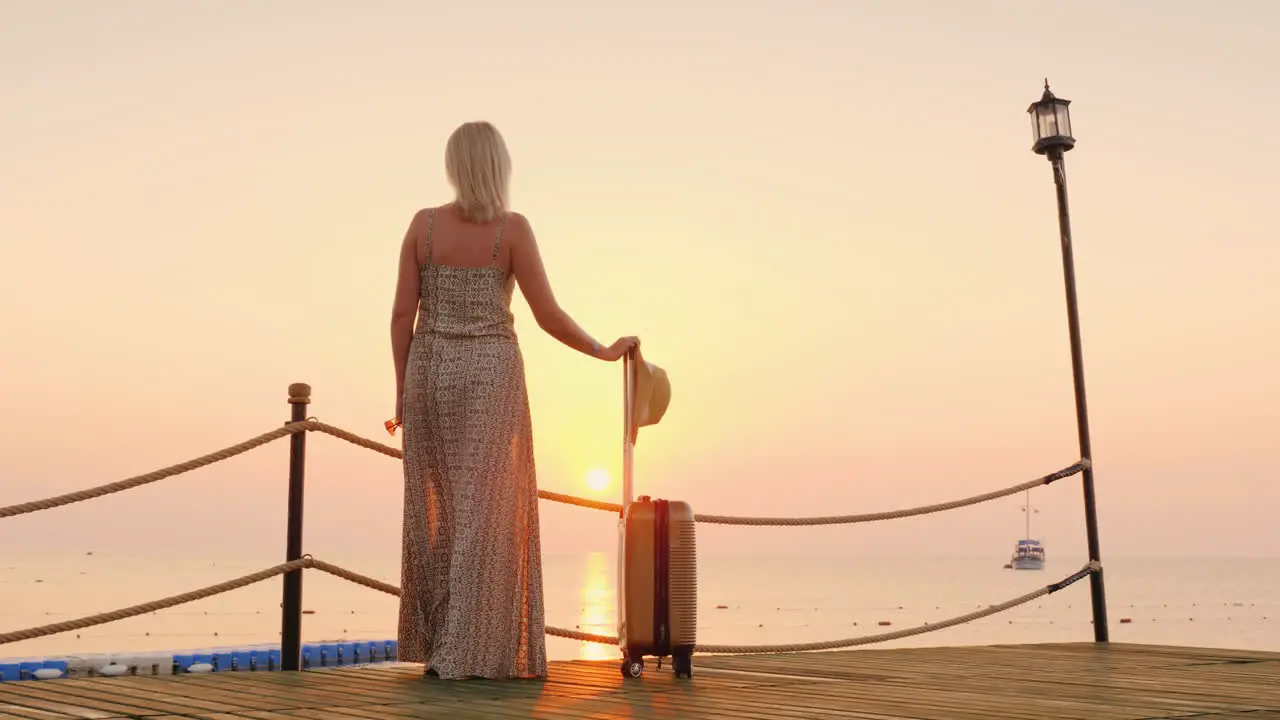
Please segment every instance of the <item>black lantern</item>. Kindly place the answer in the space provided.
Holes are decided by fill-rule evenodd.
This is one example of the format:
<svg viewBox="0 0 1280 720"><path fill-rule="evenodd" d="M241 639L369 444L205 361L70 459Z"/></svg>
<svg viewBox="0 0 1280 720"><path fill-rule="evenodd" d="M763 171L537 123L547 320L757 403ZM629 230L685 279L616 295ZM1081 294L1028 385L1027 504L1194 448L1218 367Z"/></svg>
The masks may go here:
<svg viewBox="0 0 1280 720"><path fill-rule="evenodd" d="M1071 126L1068 106L1071 101L1055 97L1050 89L1046 78L1042 98L1029 106L1028 111L1031 118L1034 140L1033 151L1039 154L1045 154L1052 149L1059 149L1062 153L1074 147L1075 141L1071 134Z"/></svg>

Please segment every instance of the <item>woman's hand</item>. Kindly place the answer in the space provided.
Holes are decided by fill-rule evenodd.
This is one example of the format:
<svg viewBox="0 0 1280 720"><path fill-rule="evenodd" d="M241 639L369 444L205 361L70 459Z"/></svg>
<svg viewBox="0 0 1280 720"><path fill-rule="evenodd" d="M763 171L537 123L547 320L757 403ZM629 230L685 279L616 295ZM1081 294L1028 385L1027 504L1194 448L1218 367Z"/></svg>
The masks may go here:
<svg viewBox="0 0 1280 720"><path fill-rule="evenodd" d="M608 347L601 350L596 356L600 359L611 362L619 359L633 348L639 346L640 342L639 337L629 336L620 338Z"/></svg>

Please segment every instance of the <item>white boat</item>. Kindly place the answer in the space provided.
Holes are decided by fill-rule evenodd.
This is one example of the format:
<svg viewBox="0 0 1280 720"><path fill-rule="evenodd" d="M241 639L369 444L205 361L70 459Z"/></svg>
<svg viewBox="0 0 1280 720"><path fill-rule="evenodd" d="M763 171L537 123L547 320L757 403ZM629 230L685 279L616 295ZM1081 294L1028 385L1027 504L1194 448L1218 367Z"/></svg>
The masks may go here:
<svg viewBox="0 0 1280 720"><path fill-rule="evenodd" d="M1044 568L1045 550L1039 540L1027 538L1018 541L1011 563L1012 569L1019 570L1040 570Z"/></svg>
<svg viewBox="0 0 1280 720"><path fill-rule="evenodd" d="M1044 568L1045 556L1045 549L1040 540L1032 538L1030 518L1033 512L1039 512L1030 506L1030 490L1026 494L1026 503L1023 509L1025 516L1025 537L1017 542L1012 558L1008 566L1015 570L1040 570Z"/></svg>

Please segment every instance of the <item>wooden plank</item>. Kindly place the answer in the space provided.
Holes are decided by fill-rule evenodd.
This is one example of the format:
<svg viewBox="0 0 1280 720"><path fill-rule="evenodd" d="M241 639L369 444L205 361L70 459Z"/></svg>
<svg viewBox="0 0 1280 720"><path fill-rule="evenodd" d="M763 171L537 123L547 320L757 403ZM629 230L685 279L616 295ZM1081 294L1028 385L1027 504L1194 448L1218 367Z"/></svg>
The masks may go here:
<svg viewBox="0 0 1280 720"><path fill-rule="evenodd" d="M95 708L103 711L132 716L149 716L181 713L188 708L182 697L175 698L176 701L156 700L139 701L135 699L118 695L108 683L97 682L92 679L65 679L56 684L45 682L29 682L15 683L10 687L0 688L0 693L10 693L9 701L17 703L24 702L17 698L51 700L65 699L87 707Z"/></svg>
<svg viewBox="0 0 1280 720"><path fill-rule="evenodd" d="M0 706L0 720L65 720L71 716L56 713L15 706Z"/></svg>
<svg viewBox="0 0 1280 720"><path fill-rule="evenodd" d="M298 674L273 672L244 674L236 673L205 676L199 678L185 677L180 682L194 682L200 687L240 694L254 709L268 710L291 706L276 704L280 702L291 703L301 700L316 705L332 705L372 703L386 703L412 700L415 696L392 690L385 691L369 690L361 692L358 688L320 672L307 672Z"/></svg>
<svg viewBox="0 0 1280 720"><path fill-rule="evenodd" d="M245 706L239 703L206 700L188 692L178 694L164 691L161 686L154 684L149 687L117 680L110 682L96 682L90 679L67 679L59 684L60 690L87 698L96 698L126 705L134 705L168 713L186 713L195 710L203 710L221 712L234 710Z"/></svg>
<svg viewBox="0 0 1280 720"><path fill-rule="evenodd" d="M232 712L241 708L268 710L284 709L294 707L296 701L292 698L287 699L273 692L270 686L263 683L248 683L242 688L228 688L204 682L172 682L163 677L145 677L119 678L115 684L133 691L148 692L153 690L162 694L189 697L199 703L192 703L192 714L207 702L236 707L232 709L210 709L209 713ZM311 698L301 697L298 699L318 705L332 696L320 696Z"/></svg>
<svg viewBox="0 0 1280 720"><path fill-rule="evenodd" d="M0 704L27 707L77 717L96 720L101 718L125 716L139 716L149 714L159 714L148 709L80 697L76 692L64 692L59 681L50 681L38 682L27 681L0 683Z"/></svg>
<svg viewBox="0 0 1280 720"><path fill-rule="evenodd" d="M0 711L12 718L18 718L21 720L66 720L73 717L81 717L83 716L74 715L42 709L13 705L7 705L0 701Z"/></svg>
<svg viewBox="0 0 1280 720"><path fill-rule="evenodd" d="M23 698L21 703L15 702L7 698L0 697L0 707L4 708L6 712L20 715L32 711L41 711L60 718L80 718L84 720L105 720L109 718L125 717L118 713L107 712L97 709L64 702L47 702L42 700ZM26 714L33 720L38 720L42 715Z"/></svg>

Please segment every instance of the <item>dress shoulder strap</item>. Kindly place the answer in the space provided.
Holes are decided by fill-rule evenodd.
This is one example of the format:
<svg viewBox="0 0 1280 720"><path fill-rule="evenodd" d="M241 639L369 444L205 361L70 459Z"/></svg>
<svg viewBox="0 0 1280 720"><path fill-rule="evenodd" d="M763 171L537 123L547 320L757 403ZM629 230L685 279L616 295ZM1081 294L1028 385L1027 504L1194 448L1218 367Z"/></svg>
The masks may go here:
<svg viewBox="0 0 1280 720"><path fill-rule="evenodd" d="M433 232L435 212L435 208L429 208L427 212L427 226L425 240L424 260L423 265L430 265L432 256L432 244L431 246Z"/></svg>
<svg viewBox="0 0 1280 720"><path fill-rule="evenodd" d="M508 215L505 211L500 217L497 231L493 248L491 261L492 265L496 266L499 255L502 235Z"/></svg>

